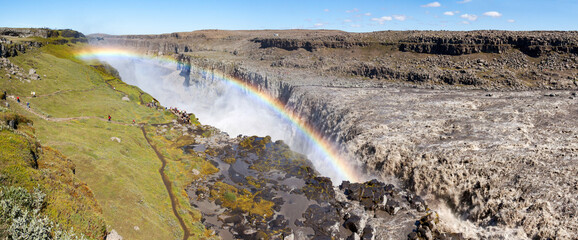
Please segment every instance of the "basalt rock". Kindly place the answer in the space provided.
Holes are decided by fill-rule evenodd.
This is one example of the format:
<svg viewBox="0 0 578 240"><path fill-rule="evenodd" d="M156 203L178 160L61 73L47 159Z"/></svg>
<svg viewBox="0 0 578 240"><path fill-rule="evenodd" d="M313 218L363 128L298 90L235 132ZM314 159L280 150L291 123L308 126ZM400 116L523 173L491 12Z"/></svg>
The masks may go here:
<svg viewBox="0 0 578 240"><path fill-rule="evenodd" d="M315 237L326 237L330 238L335 235L337 235L338 230L338 226L340 222L340 218L339 214L336 209L332 206L328 206L322 207L316 204L314 204L309 206L303 216L306 219L305 224L312 227L315 232Z"/></svg>
<svg viewBox="0 0 578 240"><path fill-rule="evenodd" d="M355 233L360 233L364 227L365 225L365 221L362 221L361 217L356 215L352 215L354 216L350 216L346 221L345 220L344 227Z"/></svg>
<svg viewBox="0 0 578 240"><path fill-rule="evenodd" d="M207 137L202 135L204 131L189 129L187 133L197 133L194 146L183 148L192 154L204 152L215 166L221 169L229 169L211 175L206 179L193 182L187 190L192 205L199 208L205 217L203 222L207 227L219 232L227 231L235 237L245 239L271 238L276 239L330 239L352 237L356 239L384 239L383 236L394 239L407 235L418 218L414 217L418 210L411 208L407 195L403 190L376 180L360 183L343 182L339 189L334 187L332 181L328 178L318 176L315 171L310 170L309 163L300 159L298 154L285 154L290 158L284 159L277 155L278 151L288 151L282 142L273 142L268 138L238 136L232 139L226 138L215 129L211 130L213 134ZM381 203L386 198L400 202L394 215L386 213ZM253 210L270 208L272 212ZM388 232L392 228L401 229L394 233ZM243 207L250 201L250 208ZM235 161L224 160L235 157ZM350 196L348 200L344 192ZM396 212L403 211L403 215Z"/></svg>
<svg viewBox="0 0 578 240"><path fill-rule="evenodd" d="M400 46L400 51L409 51L421 53L437 54L456 55L479 53L502 53L511 49L518 49L528 55L534 57L538 57L548 52L569 53L578 53L577 40L572 36L577 33L563 34L560 32L516 32L494 31L479 31L475 32L449 32L443 33L431 32L413 36L407 39L402 40Z"/></svg>
<svg viewBox="0 0 578 240"><path fill-rule="evenodd" d="M5 58L17 56L20 53L24 53L28 51L29 49L34 48L38 48L44 45L40 42L36 41L22 41L17 43L13 43L13 42L4 38L0 37L0 57Z"/></svg>

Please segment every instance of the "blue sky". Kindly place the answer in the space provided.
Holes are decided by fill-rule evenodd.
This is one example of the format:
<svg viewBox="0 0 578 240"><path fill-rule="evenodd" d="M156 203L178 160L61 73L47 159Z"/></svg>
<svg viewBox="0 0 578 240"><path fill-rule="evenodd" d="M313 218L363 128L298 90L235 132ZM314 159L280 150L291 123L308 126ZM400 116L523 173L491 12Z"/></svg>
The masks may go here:
<svg viewBox="0 0 578 240"><path fill-rule="evenodd" d="M249 29L334 29L355 32L365 32L389 30L474 30L487 29L510 30L578 30L578 0L447 0L428 1L414 0L398 1L384 0L328 1L322 0L294 1L260 0L256 1L210 0L197 1L179 0L154 1L144 0L108 0L92 1L74 0L56 1L0 0L1 11L0 18L0 27L34 27L67 28L78 30L86 34L95 33L122 34L152 34L189 31L205 29L225 29L230 30Z"/></svg>

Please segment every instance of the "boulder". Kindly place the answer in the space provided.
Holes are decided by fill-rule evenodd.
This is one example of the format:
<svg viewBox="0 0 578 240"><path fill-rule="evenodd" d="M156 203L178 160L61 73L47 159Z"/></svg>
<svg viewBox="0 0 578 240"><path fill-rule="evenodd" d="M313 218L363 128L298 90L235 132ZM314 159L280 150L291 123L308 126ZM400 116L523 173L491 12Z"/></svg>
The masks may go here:
<svg viewBox="0 0 578 240"><path fill-rule="evenodd" d="M348 237L347 240L360 240L360 238L359 234L355 233L354 233Z"/></svg>
<svg viewBox="0 0 578 240"><path fill-rule="evenodd" d="M357 233L364 227L365 223L363 223L361 217L354 215L347 219L344 224L344 227L355 233Z"/></svg>
<svg viewBox="0 0 578 240"><path fill-rule="evenodd" d="M293 240L295 239L295 235L292 233L288 235L283 237L283 240Z"/></svg>
<svg viewBox="0 0 578 240"><path fill-rule="evenodd" d="M384 210L388 212L391 215L396 215L399 210L401 210L401 206L400 206L399 202L396 201L392 199L389 199L387 202Z"/></svg>
<svg viewBox="0 0 578 240"><path fill-rule="evenodd" d="M407 199L411 206L420 212L422 212L426 211L427 207L425 200L419 196L416 196L412 194L408 194Z"/></svg>
<svg viewBox="0 0 578 240"><path fill-rule="evenodd" d="M123 237L116 232L117 231L113 229L106 237L106 240L123 240Z"/></svg>
<svg viewBox="0 0 578 240"><path fill-rule="evenodd" d="M340 217L335 207L330 205L324 206L324 207L314 204L308 207L306 211L301 215L306 219L304 222L305 226L311 227L314 231L317 237L326 236L331 236L335 234L335 230L334 226L339 224L340 220Z"/></svg>
<svg viewBox="0 0 578 240"><path fill-rule="evenodd" d="M422 238L426 240L433 240L433 237L432 232L430 228L426 226L420 226L418 229L418 235Z"/></svg>
<svg viewBox="0 0 578 240"><path fill-rule="evenodd" d="M275 219L270 222L269 223L270 228L274 230L283 229L287 227L288 226L288 222L283 215L278 215Z"/></svg>
<svg viewBox="0 0 578 240"><path fill-rule="evenodd" d="M371 226L366 226L363 230L361 237L362 240L374 240L375 238L375 229Z"/></svg>

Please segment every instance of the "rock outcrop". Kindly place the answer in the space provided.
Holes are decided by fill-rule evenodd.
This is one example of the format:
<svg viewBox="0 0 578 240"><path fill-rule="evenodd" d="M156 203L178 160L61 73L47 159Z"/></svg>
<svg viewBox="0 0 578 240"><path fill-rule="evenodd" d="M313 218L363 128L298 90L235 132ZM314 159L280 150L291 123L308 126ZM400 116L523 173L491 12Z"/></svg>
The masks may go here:
<svg viewBox="0 0 578 240"><path fill-rule="evenodd" d="M12 57L16 56L20 53L24 53L33 48L38 48L44 45L43 41L29 40L25 38L35 37L44 38L51 41L52 43L61 44L81 42L88 42L88 41L85 35L77 31L67 29L65 30L54 30L46 28L0 28L0 57Z"/></svg>
<svg viewBox="0 0 578 240"><path fill-rule="evenodd" d="M400 41L399 49L402 51L409 51L419 53L439 54L448 55L458 55L480 53L504 53L511 50L516 49L532 57L537 57L554 52L562 54L571 53L578 54L578 41L576 40L577 32L519 32L497 31L475 31L473 32L430 32L416 36L409 37Z"/></svg>
<svg viewBox="0 0 578 240"><path fill-rule="evenodd" d="M29 49L33 48L37 48L42 46L42 43L35 41L24 41L14 42L3 37L0 37L0 57L4 58L16 56L20 53L24 53L28 51Z"/></svg>
<svg viewBox="0 0 578 240"><path fill-rule="evenodd" d="M288 50L294 50L302 48L308 51L319 50L325 48L343 48L364 47L393 46L403 52L409 52L448 55L459 55L479 53L503 53L510 50L516 49L532 57L537 57L552 52L562 53L578 53L577 32L547 32L543 31L529 32L489 31L454 32L440 31L411 31L409 32L378 32L353 34L341 33L330 36L316 36L300 38L269 37L251 39L260 44L260 48L269 48L273 47Z"/></svg>
<svg viewBox="0 0 578 240"><path fill-rule="evenodd" d="M270 138L240 136L230 139L228 135L208 126L188 126L174 126L174 128L183 128L182 132L195 133L195 144L183 147L190 154L206 156L220 171L201 179L195 180L187 189L192 205L198 207L204 216L203 221L207 228L217 232L227 240L231 236L237 239L257 239L261 238L280 239L308 239L353 238L364 235L366 239L402 239L415 230L415 224L425 213L426 202L419 198L393 185L374 180L363 183L343 182L338 189L329 178L320 176L313 170L309 161L299 154L292 153L282 141L272 142ZM202 133L208 131L213 132L210 136ZM439 235L439 231L430 234ZM414 204L419 200L421 204Z"/></svg>

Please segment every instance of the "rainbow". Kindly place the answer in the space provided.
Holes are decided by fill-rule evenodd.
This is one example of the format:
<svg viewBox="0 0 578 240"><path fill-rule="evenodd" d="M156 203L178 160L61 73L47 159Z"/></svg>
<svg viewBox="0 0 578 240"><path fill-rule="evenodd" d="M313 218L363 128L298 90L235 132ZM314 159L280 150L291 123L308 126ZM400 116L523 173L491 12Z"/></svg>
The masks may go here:
<svg viewBox="0 0 578 240"><path fill-rule="evenodd" d="M360 182L362 179L356 168L342 155L338 149L320 134L312 125L305 121L295 113L286 109L284 104L266 92L261 90L257 87L239 79L227 75L212 69L210 73L214 76L227 82L233 86L242 90L248 93L263 103L292 124L314 144L324 157L328 159L334 172L338 175L339 180L348 180L354 182ZM151 56L120 48L106 47L89 47L75 52L75 58L83 60L104 57L146 58L166 62L180 64L188 64L179 62L172 58L164 56ZM205 69L200 69L204 73L209 73Z"/></svg>

